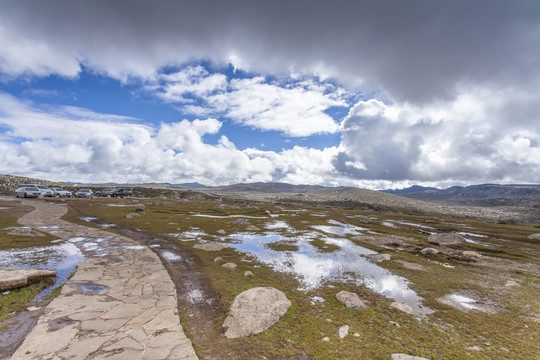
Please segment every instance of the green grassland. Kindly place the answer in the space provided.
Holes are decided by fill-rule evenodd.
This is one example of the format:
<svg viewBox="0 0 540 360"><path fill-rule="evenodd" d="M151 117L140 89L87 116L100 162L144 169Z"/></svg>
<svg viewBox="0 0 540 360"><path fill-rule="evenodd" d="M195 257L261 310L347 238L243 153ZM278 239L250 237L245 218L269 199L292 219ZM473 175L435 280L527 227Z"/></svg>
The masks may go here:
<svg viewBox="0 0 540 360"><path fill-rule="evenodd" d="M182 322L201 359L389 359L392 353L406 353L431 359L532 359L540 357L540 278L540 246L537 240L527 239L527 235L540 231L534 224L498 224L466 219L452 219L352 210L321 208L297 208L277 205L204 200L107 199L70 200L71 208L65 219L90 225L79 217L91 216L105 222L167 239L178 247L194 254L200 261L203 278L220 297L220 315L211 318L213 332L202 337L195 336L198 323L189 316L189 305L181 301L179 307ZM436 312L421 320L392 308L390 300L353 281L331 281L313 290L299 290L301 283L293 275L277 272L253 258L229 247L215 253L192 248L202 241L232 242L229 234L246 231L246 225L234 222L244 217L258 229L250 233L266 233L265 224L274 220L269 214L277 216L297 231L313 231L313 225L328 225L329 219L366 228L374 232L368 236L343 235L360 246L392 255L391 259L377 264L408 280L410 288L424 299L424 305ZM284 292L293 305L279 322L261 334L233 340L225 339L219 331L230 303L240 292L256 286L272 286ZM381 223L388 220L412 223L428 226L438 231L461 231L484 235L481 243L466 243L450 246L444 254L423 255L420 250L431 245L427 241L428 232L424 228L405 225L394 227L385 226ZM489 306L490 311L462 311L440 302L438 298L451 293L471 296ZM336 300L335 294L342 290L357 292L369 305L366 309L348 309ZM273 251L294 252L299 249L293 238L267 245ZM339 246L316 239L310 243L322 252L339 251ZM480 261L469 261L457 255L465 250L474 251L482 256ZM146 209L140 218L128 219L126 215L134 212L135 205L143 203ZM335 333L341 325L350 325L349 335L341 340ZM221 267L222 262L235 262L239 267L233 271ZM403 265L410 263L422 266L425 270L413 270ZM244 271L254 272L255 277L244 277ZM184 234L195 230L199 235L189 237ZM517 285L505 286L510 279ZM224 261L214 261L219 255ZM108 206L123 204L131 206Z"/></svg>

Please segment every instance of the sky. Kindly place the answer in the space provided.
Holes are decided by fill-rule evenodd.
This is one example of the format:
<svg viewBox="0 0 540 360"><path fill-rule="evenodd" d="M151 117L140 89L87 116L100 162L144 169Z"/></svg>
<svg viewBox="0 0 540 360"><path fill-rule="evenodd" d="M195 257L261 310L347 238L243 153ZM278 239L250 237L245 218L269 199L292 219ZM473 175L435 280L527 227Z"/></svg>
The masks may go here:
<svg viewBox="0 0 540 360"><path fill-rule="evenodd" d="M246 182L279 182L333 186L355 186L373 189L402 188L415 184L440 187L486 183L540 183L540 3L536 0L375 1L343 0L204 1L0 0L0 173L58 181L135 183L139 182L200 183L207 185L223 185Z"/></svg>

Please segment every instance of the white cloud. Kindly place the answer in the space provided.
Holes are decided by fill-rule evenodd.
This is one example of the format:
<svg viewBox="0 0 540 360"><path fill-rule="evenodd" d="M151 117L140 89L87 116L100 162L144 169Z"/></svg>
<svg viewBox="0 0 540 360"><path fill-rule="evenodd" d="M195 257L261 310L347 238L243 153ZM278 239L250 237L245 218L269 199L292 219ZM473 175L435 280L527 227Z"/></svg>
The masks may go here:
<svg viewBox="0 0 540 360"><path fill-rule="evenodd" d="M229 82L223 74L216 73L210 74L200 66L186 68L176 73L160 76L162 84L158 87L157 94L166 101L180 104L181 111L199 116L214 116L218 114L230 119L239 124L264 131L278 131L290 136L297 137L323 133L333 133L337 131L339 126L334 119L325 112L329 108L336 106L342 107L348 105L342 98L346 94L340 89L306 80L288 84L284 86L272 83L267 83L265 78L261 76L243 79L234 79ZM156 87L152 85L149 89L156 92Z"/></svg>
<svg viewBox="0 0 540 360"><path fill-rule="evenodd" d="M420 107L407 104L387 105L377 100L360 101L351 110L342 124L342 143L334 164L341 174L354 178L374 181L413 182L489 182L493 181L508 182L532 182L540 176L540 123L532 126L533 120L538 118L533 109L540 105L540 100L531 98L513 90L488 91L484 89L465 93L452 101L436 103ZM511 112L516 103L520 101L521 114L530 118L511 119L497 114Z"/></svg>
<svg viewBox="0 0 540 360"><path fill-rule="evenodd" d="M253 149L239 150L225 135L221 136L216 144L205 143L202 138L207 134L219 134L222 123L214 118L190 121L186 120L168 124L162 123L157 128L139 124L133 119L97 113L77 108L60 108L48 113L8 95L0 94L1 111L0 116L0 126L7 129L0 138L0 148L1 172L39 177L56 180L95 182L129 182L152 181L177 182L196 181L211 185L217 185L240 182L267 181L286 181L296 183L323 183L333 171L331 160L336 153L336 148L320 150L298 147L278 153ZM85 121L82 117L87 113L92 119ZM116 121L108 121L111 116Z"/></svg>

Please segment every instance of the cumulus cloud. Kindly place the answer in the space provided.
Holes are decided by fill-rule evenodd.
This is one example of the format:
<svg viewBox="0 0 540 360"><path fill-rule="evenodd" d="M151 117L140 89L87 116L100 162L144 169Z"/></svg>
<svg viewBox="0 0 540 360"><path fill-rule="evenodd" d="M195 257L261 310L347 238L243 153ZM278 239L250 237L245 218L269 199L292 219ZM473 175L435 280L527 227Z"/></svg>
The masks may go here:
<svg viewBox="0 0 540 360"><path fill-rule="evenodd" d="M462 95L454 101L421 107L406 105L387 105L377 100L360 101L351 110L342 124L342 141L339 152L334 160L334 164L340 173L356 179L383 180L398 182L416 181L431 182L457 181L466 182L498 181L507 182L528 182L540 176L540 125L533 109L540 105L540 101L507 91L486 92L482 91ZM517 102L521 102L521 109L530 108L529 112L521 112L527 119L509 119L498 115L510 111Z"/></svg>
<svg viewBox="0 0 540 360"><path fill-rule="evenodd" d="M336 154L336 147L322 150L298 147L278 153L254 149L238 150L226 136L222 135L216 144L207 144L202 140L205 134L218 134L222 123L212 118L161 124L155 127L139 124L135 119L118 117L77 108L61 108L57 111L48 113L30 104L5 94L0 94L0 127L6 129L0 138L0 160L3 172L42 177L53 180L65 180L95 182L115 181L120 182L160 181L171 182L197 181L212 185L240 182L265 181L286 181L298 183L323 183L333 171L329 161ZM90 118L86 121L83 114L88 114Z"/></svg>
<svg viewBox="0 0 540 360"><path fill-rule="evenodd" d="M211 116L220 115L242 125L265 131L272 130L279 131L289 136L297 137L323 133L335 133L338 129L338 123L324 111L335 106L342 107L347 105L344 92L340 89L328 84L319 84L309 80L297 81L284 85L269 83L261 76L228 80L225 75L217 73L211 74L201 66L192 66L171 74L161 75L159 85L152 84L147 87L151 91L155 91L158 96L167 101L180 104L182 111L200 116Z"/></svg>

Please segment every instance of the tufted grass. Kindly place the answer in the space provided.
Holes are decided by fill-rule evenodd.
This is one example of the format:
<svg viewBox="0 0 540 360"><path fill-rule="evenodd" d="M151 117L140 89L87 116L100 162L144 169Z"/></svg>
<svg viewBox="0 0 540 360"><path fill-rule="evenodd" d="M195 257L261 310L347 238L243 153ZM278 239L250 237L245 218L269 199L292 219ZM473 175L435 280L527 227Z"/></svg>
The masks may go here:
<svg viewBox="0 0 540 360"><path fill-rule="evenodd" d="M221 303L226 311L237 294L255 286L272 286L284 292L293 305L278 323L260 334L233 340L224 339L217 330L204 338L191 337L198 354L203 359L389 359L392 353L398 352L434 359L497 359L516 358L531 359L540 356L538 345L540 341L540 281L538 275L540 247L538 241L527 240L527 235L540 231L532 225L497 224L465 219L452 219L338 209L306 208L260 204L208 201L170 201L144 200L145 212L139 220L125 218L139 201L115 199L116 203L132 204L132 208L108 206L114 199L94 199L86 202L74 202L67 218L73 220L82 214L165 238L194 253L200 261L204 277L221 297ZM312 231L311 226L325 224L331 219L368 228L375 233L370 240L345 236L361 246L391 254L392 260L377 264L409 280L409 286L423 297L425 305L436 311L421 321L389 306L392 301L362 285L348 282L330 282L312 291L298 290L301 285L294 276L277 272L230 247L215 253L192 248L199 240L232 241L217 233L222 230L229 234L246 231L246 225L232 223L241 216L248 217L249 223L261 229L255 233L265 233L264 225L275 220L269 214L277 214L295 230ZM426 229L405 225L394 228L382 225L382 220L398 220L432 227L437 231L463 231L489 236L480 239L484 244L467 243L452 247L452 251L472 250L483 255L482 262L476 263L438 255L424 256L419 251L428 245ZM463 312L441 303L437 299L452 292L477 297L495 309L493 313L474 311ZM361 296L370 306L365 309L346 309L334 296L341 290L352 291ZM188 316L186 304L180 304L181 319L189 336L194 334L193 327L198 324ZM293 240L268 245L278 251L296 251L297 247ZM177 235L187 231L203 231L206 235L186 241L179 240ZM332 246L317 238L311 243L321 251L336 251ZM396 259L423 265L428 271L409 270ZM223 310L217 317L209 319L218 330L227 315ZM349 324L349 335L343 339L336 337L337 328ZM239 268L225 271L220 265L225 262L235 262ZM507 280L518 282L518 287L505 287ZM401 244L386 246L384 241L391 242L400 238ZM369 222L360 221L356 216L373 217ZM255 277L247 278L242 274L249 269ZM223 258L222 262L213 261L217 255ZM326 214L325 218L311 214ZM203 217L196 214L205 214L213 217ZM327 336L331 341L322 341Z"/></svg>

